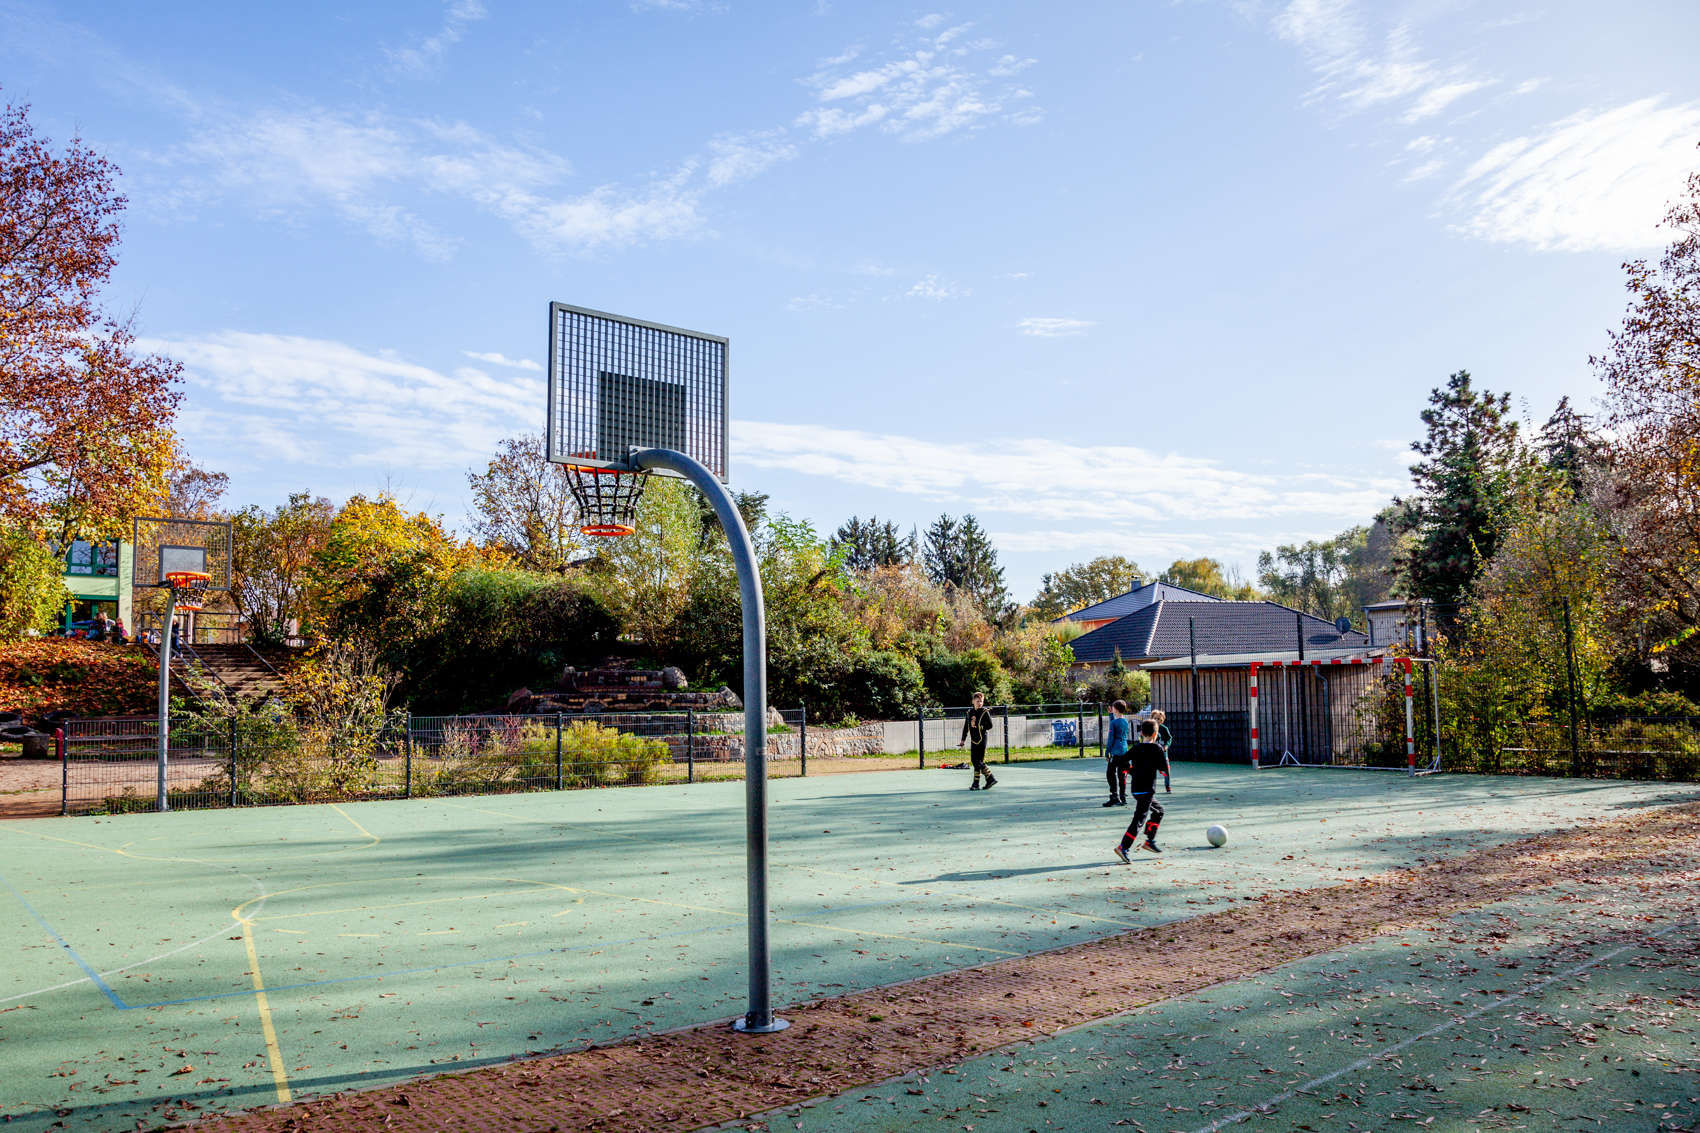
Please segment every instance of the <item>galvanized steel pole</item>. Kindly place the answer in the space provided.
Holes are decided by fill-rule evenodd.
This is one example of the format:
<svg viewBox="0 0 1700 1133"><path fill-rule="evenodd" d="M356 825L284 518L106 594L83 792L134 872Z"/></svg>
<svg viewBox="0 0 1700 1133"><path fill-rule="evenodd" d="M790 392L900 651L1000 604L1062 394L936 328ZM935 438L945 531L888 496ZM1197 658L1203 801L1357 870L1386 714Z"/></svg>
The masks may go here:
<svg viewBox="0 0 1700 1133"><path fill-rule="evenodd" d="M749 969L748 1012L733 1026L745 1033L770 1033L784 1029L790 1024L773 1016L771 1004L771 952L769 936L766 722L767 706L765 615L762 587L752 542L732 495L703 464L681 453L664 449L648 449L632 453L632 465L641 470L666 469L689 478L712 504L731 550L739 580L743 625L746 812L747 897Z"/></svg>
<svg viewBox="0 0 1700 1133"><path fill-rule="evenodd" d="M159 683L158 687L157 768L157 792L156 807L158 811L169 811L167 786L168 778L169 710L170 653L172 646L172 632L176 610L176 593L168 588L166 609L158 651Z"/></svg>

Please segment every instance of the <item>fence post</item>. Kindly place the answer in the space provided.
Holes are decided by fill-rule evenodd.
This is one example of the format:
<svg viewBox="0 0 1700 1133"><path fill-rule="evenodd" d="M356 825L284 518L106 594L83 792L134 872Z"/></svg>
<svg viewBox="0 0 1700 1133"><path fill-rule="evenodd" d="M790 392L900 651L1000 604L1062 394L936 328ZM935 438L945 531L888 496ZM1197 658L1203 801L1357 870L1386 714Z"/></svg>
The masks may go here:
<svg viewBox="0 0 1700 1133"><path fill-rule="evenodd" d="M411 799L411 782L413 718L410 714L407 718L407 725L404 737L404 798Z"/></svg>
<svg viewBox="0 0 1700 1133"><path fill-rule="evenodd" d="M1189 616L1189 646L1190 664L1192 749L1195 761L1201 760L1202 753L1197 658L1195 620ZM1302 658L1302 629L1300 649Z"/></svg>
<svg viewBox="0 0 1700 1133"><path fill-rule="evenodd" d="M1010 739L1009 726L1010 706L1006 703L1003 707L1003 739L1004 757L1003 762L1006 764L1010 762Z"/></svg>
<svg viewBox="0 0 1700 1133"><path fill-rule="evenodd" d="M694 784L694 709L687 709L687 781Z"/></svg>
<svg viewBox="0 0 1700 1133"><path fill-rule="evenodd" d="M1430 697L1432 716L1432 728L1434 747L1435 770L1439 770L1441 757L1440 724L1440 709L1438 699L1438 661L1431 658L1428 667L1430 679Z"/></svg>
<svg viewBox="0 0 1700 1133"><path fill-rule="evenodd" d="M61 763L62 773L61 808L61 816L68 816L68 763L64 729L60 727L55 729L54 737L58 756Z"/></svg>
<svg viewBox="0 0 1700 1133"><path fill-rule="evenodd" d="M1077 701L1077 758L1084 758L1084 701Z"/></svg>
<svg viewBox="0 0 1700 1133"><path fill-rule="evenodd" d="M1569 600L1567 596L1563 599L1563 611L1566 652L1566 668L1568 688L1568 705L1570 721L1571 776L1576 778L1581 772L1578 736L1578 716L1576 702L1576 688L1573 634Z"/></svg>
<svg viewBox="0 0 1700 1133"><path fill-rule="evenodd" d="M917 707L918 744L918 769L925 770L924 707Z"/></svg>
<svg viewBox="0 0 1700 1133"><path fill-rule="evenodd" d="M555 715L555 788L558 792L564 788L563 772L563 739L562 735L563 721L563 714L558 711Z"/></svg>
<svg viewBox="0 0 1700 1133"><path fill-rule="evenodd" d="M230 765L230 806L234 808L238 805L238 771L237 744L238 730L236 717L232 715L228 722L228 742Z"/></svg>
<svg viewBox="0 0 1700 1133"><path fill-rule="evenodd" d="M1105 739L1103 723L1103 713L1104 707L1102 702L1095 702L1097 721L1096 725L1099 751L1099 756L1104 758L1107 749Z"/></svg>
<svg viewBox="0 0 1700 1133"><path fill-rule="evenodd" d="M799 749L800 753L801 767L800 773L801 777L806 777L807 771L807 725L806 704L800 708L801 716Z"/></svg>

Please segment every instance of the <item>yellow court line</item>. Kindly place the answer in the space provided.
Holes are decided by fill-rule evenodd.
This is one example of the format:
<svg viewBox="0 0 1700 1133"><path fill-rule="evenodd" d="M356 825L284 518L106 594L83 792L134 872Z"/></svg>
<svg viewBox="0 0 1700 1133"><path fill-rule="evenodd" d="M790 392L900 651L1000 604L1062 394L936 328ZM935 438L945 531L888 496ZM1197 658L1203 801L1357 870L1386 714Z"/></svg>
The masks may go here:
<svg viewBox="0 0 1700 1133"><path fill-rule="evenodd" d="M289 933L306 934L306 930L297 930L283 929L279 928L272 931Z"/></svg>
<svg viewBox="0 0 1700 1133"><path fill-rule="evenodd" d="M508 927L519 927L528 925L530 922L508 922L510 923L494 926L498 929Z"/></svg>
<svg viewBox="0 0 1700 1133"><path fill-rule="evenodd" d="M361 824L348 814L338 804L330 804L332 808L358 830L362 835L373 839L373 846L381 843L382 839L366 830Z"/></svg>
<svg viewBox="0 0 1700 1133"><path fill-rule="evenodd" d="M416 935L436 935L457 933L461 930L455 929L448 930L433 930L416 933Z"/></svg>
<svg viewBox="0 0 1700 1133"><path fill-rule="evenodd" d="M1111 918L1052 908L1025 905L992 897L951 892L950 896L966 900L982 901L1020 910L1043 912L1054 916L1064 913L1076 919L1093 920L1128 928L1142 928L1146 925ZM894 884L875 877L857 879L849 878L846 873L789 863L776 863L780 867L852 881L864 882L887 887ZM495 816L543 824L559 825L564 821L560 819L542 819L453 803L444 804ZM650 845L666 846L670 844L660 840L626 834L584 824L586 828L600 833ZM693 852L700 855L740 858L745 855L741 852L727 852L697 847Z"/></svg>
<svg viewBox="0 0 1700 1133"><path fill-rule="evenodd" d="M127 847L138 843L134 841L125 843L119 848L98 845L29 830L11 831L23 835L61 842L103 852L107 852L137 860L218 864L255 861L270 862L306 857L317 857L373 847L382 840L362 829L362 833L372 841L363 846L346 846L340 849L285 856L272 855L260 857L206 858L163 856L129 852ZM0 824L0 831L9 831L9 827ZM354 823L357 829L361 829L358 823Z"/></svg>
<svg viewBox="0 0 1700 1133"><path fill-rule="evenodd" d="M379 937L383 934L365 934L339 933L338 937ZM278 930L281 931L288 931L286 930Z"/></svg>
<svg viewBox="0 0 1700 1133"><path fill-rule="evenodd" d="M288 1104L292 1096L265 990L250 922L242 919L244 941L247 954L271 1070L279 1104Z"/></svg>

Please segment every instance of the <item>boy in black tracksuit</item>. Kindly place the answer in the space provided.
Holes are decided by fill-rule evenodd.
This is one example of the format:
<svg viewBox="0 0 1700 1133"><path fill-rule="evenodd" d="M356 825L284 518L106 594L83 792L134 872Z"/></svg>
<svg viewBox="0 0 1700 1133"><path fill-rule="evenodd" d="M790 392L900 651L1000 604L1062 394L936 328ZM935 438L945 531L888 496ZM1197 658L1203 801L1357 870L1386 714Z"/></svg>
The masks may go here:
<svg viewBox="0 0 1700 1133"><path fill-rule="evenodd" d="M985 789L991 789L997 781L985 763L987 741L993 725L992 713L984 705L984 694L976 692L972 697L972 707L964 720L964 728L957 747L961 748L964 742L970 742L970 754L974 775L970 790L981 790L981 775L985 777Z"/></svg>
<svg viewBox="0 0 1700 1133"><path fill-rule="evenodd" d="M1139 725L1139 741L1130 749L1126 757L1130 777L1129 792L1135 801L1135 809L1132 820L1115 852L1124 863L1132 864L1127 852L1137 840L1143 820L1144 847L1153 852L1160 852L1154 837L1165 811L1155 798L1154 779L1165 768L1166 758L1161 746L1155 742L1156 725L1147 719Z"/></svg>

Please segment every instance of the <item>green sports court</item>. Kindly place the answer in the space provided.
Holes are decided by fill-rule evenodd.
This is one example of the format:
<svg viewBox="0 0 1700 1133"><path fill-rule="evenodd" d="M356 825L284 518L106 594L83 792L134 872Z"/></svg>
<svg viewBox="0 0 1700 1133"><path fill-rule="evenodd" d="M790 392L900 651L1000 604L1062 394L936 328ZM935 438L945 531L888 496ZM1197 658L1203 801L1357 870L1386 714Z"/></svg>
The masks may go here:
<svg viewBox="0 0 1700 1133"><path fill-rule="evenodd" d="M373 1087L729 1019L745 1009L743 784L729 782L481 797L18 821L0 825L9 952L0 999L0 1109L10 1128L138 1129L233 1110ZM1700 789L1672 784L1295 769L1262 771L1179 763L1159 855L1123 867L1110 854L1130 811L1101 808L1101 762L1062 760L1010 766L993 792L965 792L966 773L931 769L778 780L771 783L775 1002L784 1005L867 990L1185 919L1250 899L1337 884L1531 835L1700 798ZM1163 1008L1164 1033L1136 1013L1090 1041L1066 1035L1021 1057L1053 1059L1112 1093L1116 1075L1077 1054L1138 1046L1185 1036L1196 1056L1225 1000L1207 995ZM1391 940L1290 965L1279 990L1344 989L1331 976L1344 963L1366 984L1409 973ZM883 1105L880 1128L935 1128L938 1092L970 1080L952 1075ZM1242 980L1228 991L1246 1023L1275 1027L1266 985ZM821 1105L796 1119L825 1129L859 1111ZM1212 850L1202 835L1212 821L1230 827L1229 845ZM1557 909L1529 905L1517 914L1537 924ZM1325 1068L1332 1053L1320 1042L1303 1062Z"/></svg>

